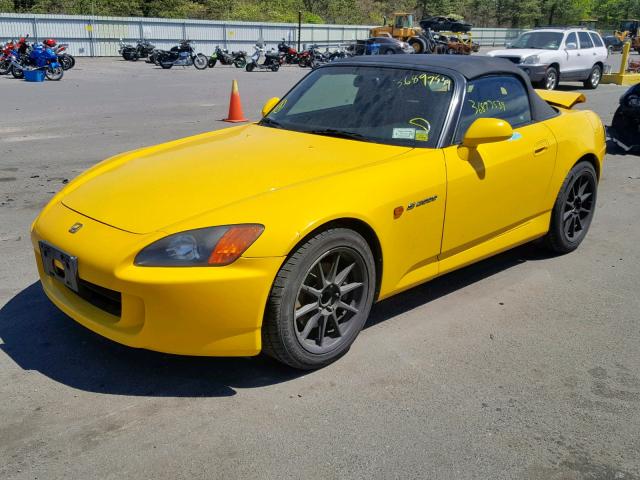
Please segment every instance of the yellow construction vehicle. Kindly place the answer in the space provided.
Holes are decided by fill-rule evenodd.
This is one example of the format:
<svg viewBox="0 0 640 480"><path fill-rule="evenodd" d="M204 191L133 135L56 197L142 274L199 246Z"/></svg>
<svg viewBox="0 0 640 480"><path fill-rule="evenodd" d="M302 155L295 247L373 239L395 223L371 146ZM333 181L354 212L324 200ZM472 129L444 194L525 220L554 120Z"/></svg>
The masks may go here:
<svg viewBox="0 0 640 480"><path fill-rule="evenodd" d="M370 36L374 37L389 36L408 43L413 47L415 53L424 53L430 50L428 40L424 37L422 29L414 26L414 14L398 12L393 14L393 18L391 23L387 25L387 19L385 18L382 26L375 27L370 30Z"/></svg>
<svg viewBox="0 0 640 480"><path fill-rule="evenodd" d="M636 52L640 53L640 20L634 19L627 19L621 21L619 28L620 29L613 34L622 42L630 42L632 49L636 50Z"/></svg>

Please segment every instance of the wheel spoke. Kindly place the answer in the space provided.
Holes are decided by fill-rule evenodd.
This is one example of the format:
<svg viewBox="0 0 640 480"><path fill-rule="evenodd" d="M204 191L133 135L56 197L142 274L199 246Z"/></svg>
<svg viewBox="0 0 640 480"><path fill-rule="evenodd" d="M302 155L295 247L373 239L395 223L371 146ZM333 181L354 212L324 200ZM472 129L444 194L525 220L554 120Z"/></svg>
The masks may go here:
<svg viewBox="0 0 640 480"><path fill-rule="evenodd" d="M342 337L343 335L343 333L340 326L336 312L334 311L332 314L331 318L333 323L335 327L335 329L339 336Z"/></svg>
<svg viewBox="0 0 640 480"><path fill-rule="evenodd" d="M320 275L321 284L322 286L323 287L327 285L327 283L322 266L322 262L318 262L317 265L316 265Z"/></svg>
<svg viewBox="0 0 640 480"><path fill-rule="evenodd" d="M321 318L318 322L318 332L317 343L320 348L323 344L323 343L325 336L327 321L327 317L325 316L321 316Z"/></svg>
<svg viewBox="0 0 640 480"><path fill-rule="evenodd" d="M346 284L339 287L341 296L343 296L348 293L362 286L364 284L360 282L351 282L353 283Z"/></svg>
<svg viewBox="0 0 640 480"><path fill-rule="evenodd" d="M574 235L576 231L582 231L583 227L579 216L576 216L575 218L575 222Z"/></svg>
<svg viewBox="0 0 640 480"><path fill-rule="evenodd" d="M318 313L317 313L308 320L303 330L300 334L300 337L306 340L308 338L309 334L313 328L314 328L318 325L318 321L322 314Z"/></svg>
<svg viewBox="0 0 640 480"><path fill-rule="evenodd" d="M318 302L313 302L315 303L310 303L305 305L301 307L295 311L295 318L296 320L305 315L318 309L319 309Z"/></svg>
<svg viewBox="0 0 640 480"><path fill-rule="evenodd" d="M358 313L359 311L360 310L350 304L348 304L342 301L342 300L338 302L337 307L340 308L341 308L354 313Z"/></svg>
<svg viewBox="0 0 640 480"><path fill-rule="evenodd" d="M563 222L564 222L568 219L573 215L573 210L569 210L565 212L563 216Z"/></svg>
<svg viewBox="0 0 640 480"><path fill-rule="evenodd" d="M572 215L571 218L567 220L564 227L565 233L568 238L572 238L573 236L572 230L574 222L574 218Z"/></svg>
<svg viewBox="0 0 640 480"><path fill-rule="evenodd" d="M586 180L582 182L578 189L577 196L579 196L581 199L588 184L588 180L587 182Z"/></svg>
<svg viewBox="0 0 640 480"><path fill-rule="evenodd" d="M351 264L342 270L336 277L334 281L335 284L339 286L345 281L348 275L351 271L355 265L355 263L351 263Z"/></svg>
<svg viewBox="0 0 640 480"><path fill-rule="evenodd" d="M580 197L580 199L583 203L584 202L590 197L591 197L592 193L588 192L587 193L583 193Z"/></svg>
<svg viewBox="0 0 640 480"><path fill-rule="evenodd" d="M589 214L591 210L583 207L581 207L579 211L579 213L584 213L588 215Z"/></svg>
<svg viewBox="0 0 640 480"><path fill-rule="evenodd" d="M331 270L329 276L329 281L335 283L335 278L336 280L337 273L340 257L340 253L337 253L333 264L332 265Z"/></svg>
<svg viewBox="0 0 640 480"><path fill-rule="evenodd" d="M318 298L320 298L323 292L319 289L314 288L305 284L301 285L301 290L306 292Z"/></svg>

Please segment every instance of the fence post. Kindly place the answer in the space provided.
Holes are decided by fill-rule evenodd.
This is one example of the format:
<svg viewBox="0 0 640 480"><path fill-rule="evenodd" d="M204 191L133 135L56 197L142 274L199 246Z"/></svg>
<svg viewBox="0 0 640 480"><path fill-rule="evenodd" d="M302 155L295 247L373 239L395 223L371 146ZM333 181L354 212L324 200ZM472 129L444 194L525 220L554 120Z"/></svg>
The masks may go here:
<svg viewBox="0 0 640 480"><path fill-rule="evenodd" d="M143 20L140 20L139 23L139 35L141 43L143 40L144 42L144 31Z"/></svg>
<svg viewBox="0 0 640 480"><path fill-rule="evenodd" d="M223 38L224 48L227 49L228 49L227 32L227 27L226 23L223 23L222 26L223 34Z"/></svg>
<svg viewBox="0 0 640 480"><path fill-rule="evenodd" d="M182 24L182 40L185 41L187 40L186 35L186 22L185 20Z"/></svg>
<svg viewBox="0 0 640 480"><path fill-rule="evenodd" d="M95 57L95 49L94 40L93 29L94 27L93 18L90 17L89 20L88 29L89 37L90 57Z"/></svg>
<svg viewBox="0 0 640 480"><path fill-rule="evenodd" d="M37 19L35 16L32 19L32 26L33 30L34 42L38 42L37 20Z"/></svg>

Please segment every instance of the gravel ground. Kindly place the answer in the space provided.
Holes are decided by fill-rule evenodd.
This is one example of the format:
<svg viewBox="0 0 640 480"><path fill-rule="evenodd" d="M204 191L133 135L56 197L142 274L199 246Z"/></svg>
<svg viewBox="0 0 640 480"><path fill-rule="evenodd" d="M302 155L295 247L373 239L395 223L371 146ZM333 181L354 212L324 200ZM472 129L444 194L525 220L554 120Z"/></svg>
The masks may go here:
<svg viewBox="0 0 640 480"><path fill-rule="evenodd" d="M247 478L640 479L640 341L638 285L640 281L640 157L608 155L600 187L597 213L586 241L576 253L550 259L530 244L456 272L376 305L369 324L346 357L321 371L301 375L262 357L248 359L184 358L125 348L87 331L54 308L40 290L28 237L29 224L48 199L71 178L102 159L126 150L223 127L231 80L237 77L246 115L257 120L263 100L286 92L305 72L297 67L255 74L222 67L204 71L178 68L166 71L144 64L108 59L81 59L62 81L31 84L0 76L3 114L0 118L0 473L0 479ZM597 111L608 125L624 87L603 85L589 95L586 107Z"/></svg>

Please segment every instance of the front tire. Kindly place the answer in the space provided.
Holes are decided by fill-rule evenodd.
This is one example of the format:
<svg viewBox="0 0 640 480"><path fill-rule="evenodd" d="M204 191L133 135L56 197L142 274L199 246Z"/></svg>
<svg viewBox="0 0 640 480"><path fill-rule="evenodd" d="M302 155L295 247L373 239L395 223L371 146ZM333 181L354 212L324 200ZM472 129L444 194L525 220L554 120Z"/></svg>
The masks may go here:
<svg viewBox="0 0 640 480"><path fill-rule="evenodd" d="M540 87L547 90L555 90L558 85L559 75L558 70L554 67L549 67L545 73L544 79L540 82Z"/></svg>
<svg viewBox="0 0 640 480"><path fill-rule="evenodd" d="M591 71L588 79L583 82L584 87L588 89L596 89L600 82L602 75L602 68L598 65L594 65Z"/></svg>
<svg viewBox="0 0 640 480"><path fill-rule="evenodd" d="M582 161L575 165L568 174L561 188L552 211L550 226L548 233L544 238L544 242L551 251L560 254L569 253L578 247L586 235L594 214L596 204L598 180L594 167L588 161Z"/></svg>
<svg viewBox="0 0 640 480"><path fill-rule="evenodd" d="M363 237L354 231L342 228L333 228L317 234L295 250L281 268L274 281L267 305L262 331L263 350L267 354L292 367L305 370L321 368L335 361L347 352L365 323L374 300L376 280L374 257L369 246Z"/></svg>
<svg viewBox="0 0 640 480"><path fill-rule="evenodd" d="M62 79L64 74L64 70L62 66L57 66L59 67L48 67L45 71L45 75L48 80L53 81L58 81Z"/></svg>
<svg viewBox="0 0 640 480"><path fill-rule="evenodd" d="M208 58L203 54L197 54L194 59L193 62L195 68L199 70L205 70L208 66Z"/></svg>

